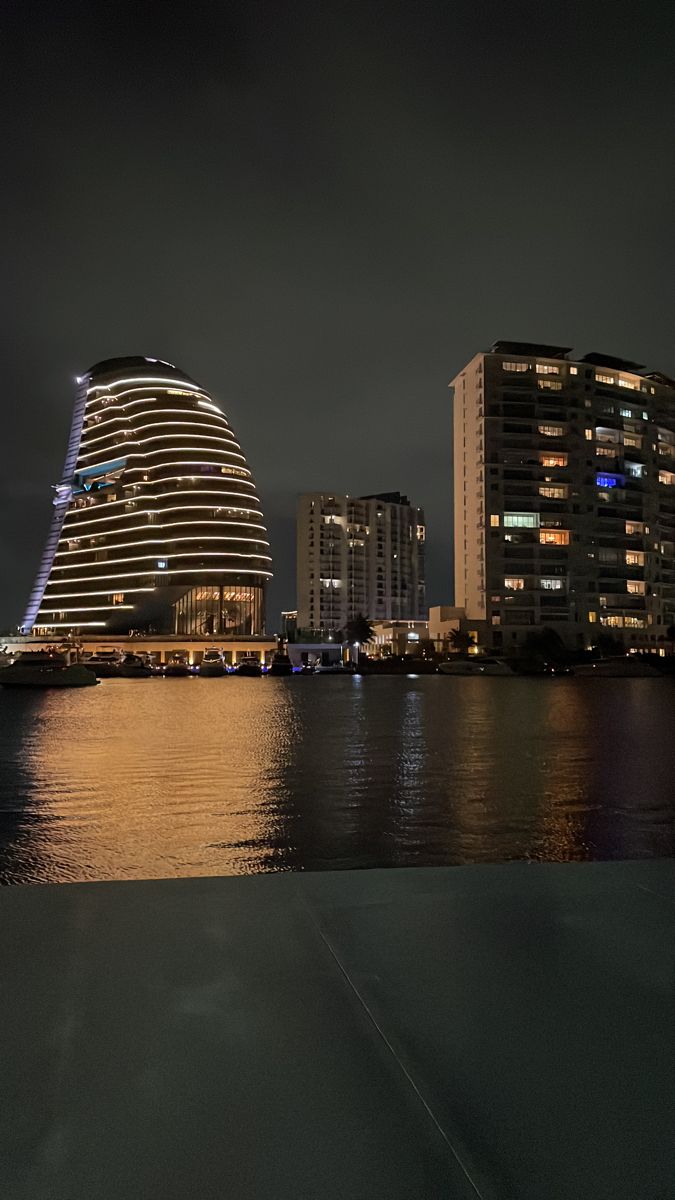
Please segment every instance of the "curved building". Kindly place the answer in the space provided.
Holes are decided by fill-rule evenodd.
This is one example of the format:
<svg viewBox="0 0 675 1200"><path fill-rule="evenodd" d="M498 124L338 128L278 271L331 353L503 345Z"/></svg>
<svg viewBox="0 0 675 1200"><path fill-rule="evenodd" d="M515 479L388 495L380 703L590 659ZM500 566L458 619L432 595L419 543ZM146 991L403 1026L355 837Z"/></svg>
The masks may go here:
<svg viewBox="0 0 675 1200"><path fill-rule="evenodd" d="M181 370L161 360L130 356L97 363L79 382L62 483L56 486L52 526L22 628L87 634L142 632L195 635L247 636L263 633L265 586L271 575L269 545L253 477L226 417L208 393Z"/></svg>

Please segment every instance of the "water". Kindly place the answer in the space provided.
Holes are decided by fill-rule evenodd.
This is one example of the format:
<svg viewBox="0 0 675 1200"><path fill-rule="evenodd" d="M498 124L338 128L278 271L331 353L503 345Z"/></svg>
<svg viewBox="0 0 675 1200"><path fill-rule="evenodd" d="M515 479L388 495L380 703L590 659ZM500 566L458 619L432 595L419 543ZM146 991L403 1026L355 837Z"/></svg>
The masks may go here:
<svg viewBox="0 0 675 1200"><path fill-rule="evenodd" d="M608 680L326 676L283 678L105 680L95 689L37 693L0 690L0 881L21 883L504 861L509 859L566 860L664 856L675 853L675 685L671 679Z"/></svg>

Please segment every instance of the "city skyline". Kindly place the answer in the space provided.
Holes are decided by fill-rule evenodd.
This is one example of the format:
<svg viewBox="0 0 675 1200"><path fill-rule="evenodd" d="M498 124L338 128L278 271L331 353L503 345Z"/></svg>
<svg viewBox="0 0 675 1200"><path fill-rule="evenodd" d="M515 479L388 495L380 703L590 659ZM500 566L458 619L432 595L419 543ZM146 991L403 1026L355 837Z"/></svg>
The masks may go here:
<svg viewBox="0 0 675 1200"><path fill-rule="evenodd" d="M670 293L675 257L671 225L673 76L669 60L675 13L618 3L602 8L577 4L482 9L463 4L388 7L386 23L369 5L335 18L311 5L192 7L189 21L152 4L97 12L67 3L57 11L12 9L4 30L5 197L13 218L6 224L3 400L5 461L0 492L0 562L13 564L0 594L0 625L19 622L49 523L44 487L60 477L75 378L88 365L121 352L142 353L189 365L221 401L255 464L277 564L269 613L293 604L296 493L331 488L355 495L401 488L424 507L428 524L429 601L447 601L451 576L448 382L472 354L499 336L594 347L675 372Z"/></svg>

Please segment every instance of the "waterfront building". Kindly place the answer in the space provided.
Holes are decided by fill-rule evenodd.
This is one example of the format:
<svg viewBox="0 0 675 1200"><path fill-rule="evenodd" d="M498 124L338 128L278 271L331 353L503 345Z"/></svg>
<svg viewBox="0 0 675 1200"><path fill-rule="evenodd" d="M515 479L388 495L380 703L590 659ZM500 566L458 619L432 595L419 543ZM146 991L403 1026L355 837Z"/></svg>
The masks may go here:
<svg viewBox="0 0 675 1200"><path fill-rule="evenodd" d="M675 381L632 362L594 353L573 360L567 347L501 341L475 357L453 379L454 422L455 603L465 609L467 621L479 624L495 648L518 643L535 627L553 627L571 647L588 645L601 633L620 636L628 647L655 647L675 620Z"/></svg>
<svg viewBox="0 0 675 1200"><path fill-rule="evenodd" d="M225 414L208 392L178 368L163 361L139 356L100 361L79 380L62 482L56 486L52 525L22 627L23 632L92 635L137 632L197 636L237 637L263 634L265 590L271 571L269 545L253 477Z"/></svg>
<svg viewBox="0 0 675 1200"><path fill-rule="evenodd" d="M348 621L360 613L372 620L417 620L426 618L424 559L425 529L423 510L411 504L407 497L395 492L359 497L329 493L308 493L299 497L297 519L297 574L298 628L306 630L344 630Z"/></svg>

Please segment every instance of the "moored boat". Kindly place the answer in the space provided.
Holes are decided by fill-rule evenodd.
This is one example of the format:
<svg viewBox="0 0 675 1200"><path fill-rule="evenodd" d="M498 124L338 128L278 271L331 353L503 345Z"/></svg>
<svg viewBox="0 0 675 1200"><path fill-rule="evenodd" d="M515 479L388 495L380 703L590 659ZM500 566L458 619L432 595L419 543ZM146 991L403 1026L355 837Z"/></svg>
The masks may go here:
<svg viewBox="0 0 675 1200"><path fill-rule="evenodd" d="M241 676L260 677L262 674L262 665L260 659L257 655L246 655L239 660L236 667L235 673Z"/></svg>
<svg viewBox="0 0 675 1200"><path fill-rule="evenodd" d="M459 657L440 663L438 669L441 674L455 676L513 676L515 673L507 662L503 659L485 655L474 655L460 658Z"/></svg>
<svg viewBox="0 0 675 1200"><path fill-rule="evenodd" d="M125 678L145 678L153 675L153 670L147 659L142 655L129 652L125 654L118 668L118 675Z"/></svg>
<svg viewBox="0 0 675 1200"><path fill-rule="evenodd" d="M164 665L162 669L162 674L167 677L184 677L190 674L190 666L186 655L182 654L174 654Z"/></svg>
<svg viewBox="0 0 675 1200"><path fill-rule="evenodd" d="M573 671L574 677L614 678L659 677L660 673L657 668L645 661L631 656L618 656L612 658L600 659L594 662L589 662L575 665Z"/></svg>
<svg viewBox="0 0 675 1200"><path fill-rule="evenodd" d="M61 654L47 651L27 651L20 654L11 666L6 667L0 671L0 684L4 687L45 688L54 687L82 687L95 685L98 681L94 673L81 663L69 664L65 656Z"/></svg>
<svg viewBox="0 0 675 1200"><path fill-rule="evenodd" d="M117 676L119 673L119 667L123 657L119 651L113 650L111 651L101 651L93 654L85 660L85 664L88 670L93 671L97 678L108 678Z"/></svg>
<svg viewBox="0 0 675 1200"><path fill-rule="evenodd" d="M196 672L203 677L221 677L226 674L226 670L222 652L219 650L213 649L205 652Z"/></svg>
<svg viewBox="0 0 675 1200"><path fill-rule="evenodd" d="M288 654L283 651L278 651L273 655L268 674L276 676L287 676L292 674L293 669L291 660Z"/></svg>

